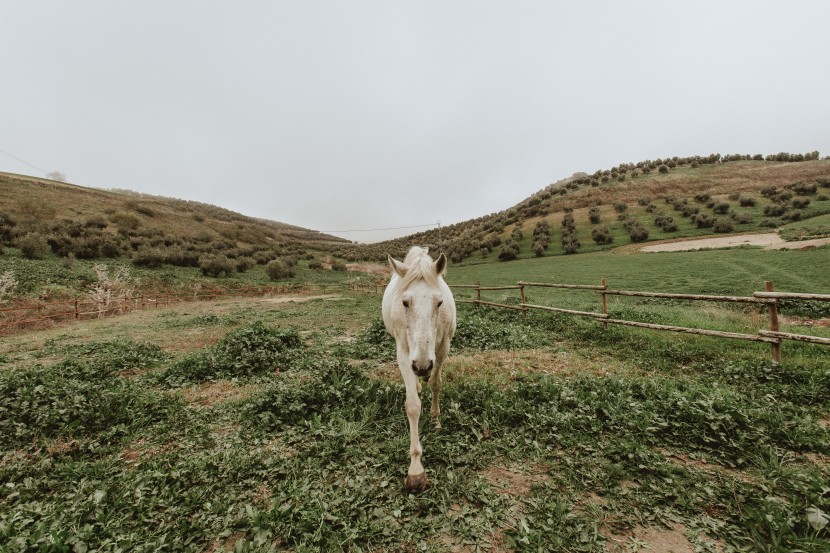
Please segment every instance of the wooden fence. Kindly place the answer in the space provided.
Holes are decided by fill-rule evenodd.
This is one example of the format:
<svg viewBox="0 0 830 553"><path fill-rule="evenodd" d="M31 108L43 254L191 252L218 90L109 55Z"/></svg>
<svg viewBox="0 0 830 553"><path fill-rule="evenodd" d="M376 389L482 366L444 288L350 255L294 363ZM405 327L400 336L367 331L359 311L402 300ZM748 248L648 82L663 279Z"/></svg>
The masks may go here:
<svg viewBox="0 0 830 553"><path fill-rule="evenodd" d="M153 293L143 292L130 297L114 299L106 302L97 302L87 297L81 297L60 301L51 302L43 301L0 308L0 333L23 327L34 327L47 322L71 322L111 316L130 312L136 310L152 309L177 303L196 301L207 301L238 297L250 297L279 294L301 294L319 291L325 293L327 289L342 289L342 285L319 285L298 284L287 286L255 286L209 289L205 288L179 292Z"/></svg>
<svg viewBox="0 0 830 553"><path fill-rule="evenodd" d="M473 284L450 285L451 288L475 290L476 298L471 300L459 299L458 302L520 310L527 314L528 310L535 309L593 318L604 324L614 324L641 328L768 343L770 344L772 358L777 362L781 362L781 343L785 340L792 340L821 345L830 345L830 338L790 333L780 331L778 313L780 300L830 301L830 294L815 294L775 292L772 281L765 281L765 291L754 292L752 296L732 296L667 293L608 289L606 278L602 278L600 285L565 284L528 282L519 281L516 285L498 286L483 286L479 283ZM621 296L716 302L755 304L765 306L768 313L769 328L760 330L755 334L732 332L658 324L612 318L608 313L607 296ZM526 303L525 289L532 287L584 290L592 291L600 296L599 311L583 311ZM481 291L518 290L520 294L520 302L513 305L481 300Z"/></svg>

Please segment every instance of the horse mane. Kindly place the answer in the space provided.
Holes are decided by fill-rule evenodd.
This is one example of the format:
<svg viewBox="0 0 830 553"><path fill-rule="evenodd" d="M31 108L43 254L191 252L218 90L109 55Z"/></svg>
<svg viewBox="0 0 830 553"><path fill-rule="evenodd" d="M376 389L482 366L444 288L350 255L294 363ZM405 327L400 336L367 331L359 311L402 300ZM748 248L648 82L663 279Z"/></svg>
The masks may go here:
<svg viewBox="0 0 830 553"><path fill-rule="evenodd" d="M422 279L430 286L437 286L439 281L440 276L435 271L433 267L434 261L428 254L428 248L424 248L417 246L412 246L405 257L403 262L408 268L405 274L398 283L397 290L399 293L405 290L415 281Z"/></svg>

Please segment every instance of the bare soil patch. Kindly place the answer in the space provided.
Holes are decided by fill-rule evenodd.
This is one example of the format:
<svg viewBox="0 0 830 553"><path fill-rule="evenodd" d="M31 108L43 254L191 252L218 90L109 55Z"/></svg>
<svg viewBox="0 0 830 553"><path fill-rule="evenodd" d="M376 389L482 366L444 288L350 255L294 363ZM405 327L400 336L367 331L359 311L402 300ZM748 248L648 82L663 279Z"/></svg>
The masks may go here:
<svg viewBox="0 0 830 553"><path fill-rule="evenodd" d="M726 248L747 245L764 247L764 249L803 249L816 247L826 244L830 244L830 238L823 238L801 241L785 241L777 233L764 233L762 234L750 234L721 236L692 239L676 239L642 246L636 251L646 253L688 251L704 249Z"/></svg>
<svg viewBox="0 0 830 553"><path fill-rule="evenodd" d="M322 299L323 300L339 300L344 298L340 295L336 294L324 294L326 295L303 296L280 296L260 299L259 301L265 303L301 303L309 301Z"/></svg>
<svg viewBox="0 0 830 553"><path fill-rule="evenodd" d="M616 553L644 550L654 553L695 553L695 548L685 535L685 526L676 523L668 528L661 528L637 526L630 532L623 534L607 533L606 551Z"/></svg>
<svg viewBox="0 0 830 553"><path fill-rule="evenodd" d="M241 399L249 395L256 387L255 385L249 385L241 386L228 381L216 381L212 382L206 382L198 386L183 389L182 394L189 403L201 406L210 406L219 403Z"/></svg>

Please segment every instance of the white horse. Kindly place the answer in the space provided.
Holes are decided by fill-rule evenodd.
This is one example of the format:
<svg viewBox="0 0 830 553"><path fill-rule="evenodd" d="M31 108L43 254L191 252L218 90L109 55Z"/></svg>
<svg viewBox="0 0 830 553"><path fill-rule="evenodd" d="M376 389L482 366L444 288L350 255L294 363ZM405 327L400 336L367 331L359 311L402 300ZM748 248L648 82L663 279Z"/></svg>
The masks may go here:
<svg viewBox="0 0 830 553"><path fill-rule="evenodd" d="M436 427L440 429L439 414L439 395L441 386L442 366L450 350L450 343L456 328L456 309L453 295L442 277L448 260L442 252L434 262L428 254L428 249L413 246L402 263L388 256L392 276L382 299L382 313L386 329L396 340L398 366L405 384L406 392L405 409L409 424L411 461L404 484L408 491L420 491L426 488L427 482L421 459L423 451L419 438L419 421L421 409L419 376L428 382L432 392L431 415Z"/></svg>

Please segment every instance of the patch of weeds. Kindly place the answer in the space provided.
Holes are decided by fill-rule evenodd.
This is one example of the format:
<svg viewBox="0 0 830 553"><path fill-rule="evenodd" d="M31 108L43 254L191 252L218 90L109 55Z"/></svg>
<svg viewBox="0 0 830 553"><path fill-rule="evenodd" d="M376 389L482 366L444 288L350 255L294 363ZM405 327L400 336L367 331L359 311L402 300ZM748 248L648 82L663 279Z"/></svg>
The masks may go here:
<svg viewBox="0 0 830 553"><path fill-rule="evenodd" d="M168 328L193 328L213 326L221 324L222 320L217 314L209 313L185 318L177 318L167 321L163 324Z"/></svg>
<svg viewBox="0 0 830 553"><path fill-rule="evenodd" d="M171 416L174 411L183 407L180 400L141 389L134 381L117 376L118 364L65 361L48 367L39 366L32 369L0 372L0 447L12 448L35 444L46 438L92 438L98 443L108 443Z"/></svg>
<svg viewBox="0 0 830 553"><path fill-rule="evenodd" d="M370 326L362 331L351 343L344 347L347 354L356 359L375 359L381 361L390 361L396 359L396 351L395 340L387 331L383 322L382 318L378 317L371 322Z"/></svg>
<svg viewBox="0 0 830 553"><path fill-rule="evenodd" d="M153 376L156 382L169 386L179 386L189 383L198 383L213 379L221 379L245 377L294 368L303 362L305 347L296 329L269 328L260 322L255 322L231 331L220 341L207 349L187 355L179 359L159 374Z"/></svg>

